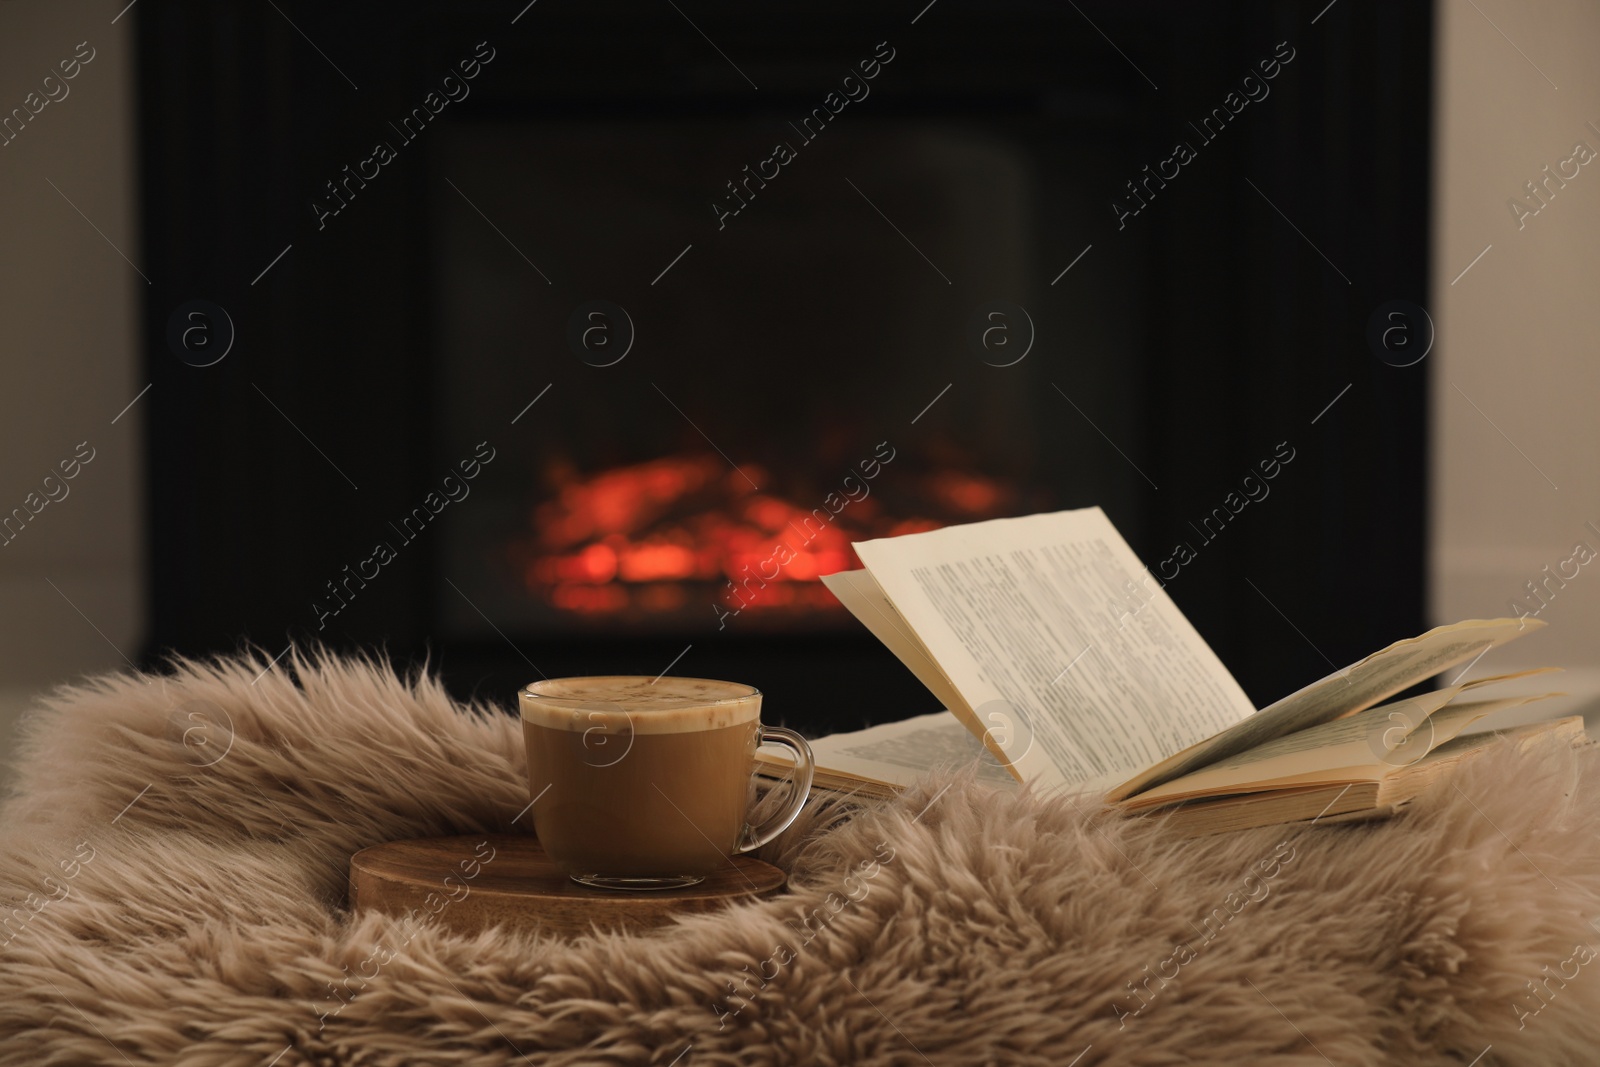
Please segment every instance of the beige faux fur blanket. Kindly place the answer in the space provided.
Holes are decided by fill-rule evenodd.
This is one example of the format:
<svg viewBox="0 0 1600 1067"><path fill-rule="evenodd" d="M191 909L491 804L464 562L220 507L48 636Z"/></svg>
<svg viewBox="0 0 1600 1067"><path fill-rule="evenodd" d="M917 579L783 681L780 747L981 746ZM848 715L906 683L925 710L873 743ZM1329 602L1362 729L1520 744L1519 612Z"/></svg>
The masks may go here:
<svg viewBox="0 0 1600 1067"><path fill-rule="evenodd" d="M293 658L270 669L264 658L181 665L167 675L109 677L55 694L27 722L17 791L0 814L0 1064L364 1065L658 1064L1092 1065L1205 1063L1282 1065L1593 1064L1600 1046L1600 972L1591 917L1600 916L1599 804L1592 754L1554 749L1527 759L1499 750L1389 824L1271 829L1183 842L1152 821L1123 821L1088 801L993 793L960 778L934 778L898 802L843 820L813 813L766 854L792 873L788 893L642 936L603 935L569 942L490 930L475 938L344 910L347 861L355 849L393 838L506 831L527 802L520 733L513 717L452 702L433 680L406 681L367 663Z"/></svg>

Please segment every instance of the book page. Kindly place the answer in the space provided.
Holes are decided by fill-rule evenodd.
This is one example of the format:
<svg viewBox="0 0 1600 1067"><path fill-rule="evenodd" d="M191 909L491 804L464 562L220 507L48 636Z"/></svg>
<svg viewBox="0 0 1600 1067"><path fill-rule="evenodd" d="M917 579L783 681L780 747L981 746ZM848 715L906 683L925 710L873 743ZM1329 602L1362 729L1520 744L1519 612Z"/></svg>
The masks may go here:
<svg viewBox="0 0 1600 1067"><path fill-rule="evenodd" d="M1211 763L1131 797L1122 803L1133 809L1152 801L1200 792L1240 791L1288 779L1319 775L1325 782L1333 772L1374 764L1391 769L1413 763L1469 725L1489 714L1536 700L1543 696L1521 696L1495 701L1465 701L1457 699L1488 686L1550 672L1549 667L1484 678L1392 702L1285 735Z"/></svg>
<svg viewBox="0 0 1600 1067"><path fill-rule="evenodd" d="M1385 778L1379 785L1380 803L1401 803L1415 796L1444 775L1503 741L1513 743L1521 752L1547 744L1579 745L1588 743L1581 716L1572 716L1477 734L1465 734L1438 746L1423 759Z"/></svg>
<svg viewBox="0 0 1600 1067"><path fill-rule="evenodd" d="M1534 619L1501 619L1497 620L1472 620L1436 628L1418 637L1397 642L1343 670L1335 672L1278 701L1238 725L1141 772L1109 793L1107 800L1117 802L1270 740L1370 708L1391 695L1545 625Z"/></svg>
<svg viewBox="0 0 1600 1067"><path fill-rule="evenodd" d="M1506 710L1564 694L1549 693L1467 701L1458 700L1431 716L1428 722L1409 736L1406 744L1395 755L1400 758L1399 766L1404 767L1429 755L1442 746L1452 742L1477 722Z"/></svg>
<svg viewBox="0 0 1600 1067"><path fill-rule="evenodd" d="M1480 719L1542 698L1528 695L1488 700L1454 701L1469 686L1458 686L1387 704L1280 738L1150 789L1123 803L1126 810L1137 811L1195 797L1245 793L1324 784L1379 780L1423 758Z"/></svg>
<svg viewBox="0 0 1600 1067"><path fill-rule="evenodd" d="M1415 772L1425 773L1441 764L1447 764L1464 754L1484 749L1503 740L1512 742L1523 752L1536 745L1557 740L1576 746L1590 744L1581 715L1534 722L1501 730L1467 734L1463 734L1435 747L1426 757L1406 769L1406 773ZM1392 777L1401 778L1405 776L1398 774Z"/></svg>
<svg viewBox="0 0 1600 1067"><path fill-rule="evenodd" d="M823 583L844 606L876 636L959 721L975 735L983 735L984 729L962 697L869 574L865 571L857 570L822 576Z"/></svg>
<svg viewBox="0 0 1600 1067"><path fill-rule="evenodd" d="M978 781L1015 789L1017 781L1004 764L981 744L980 739L944 710L851 732L835 734L810 741L819 778L824 775L863 780L904 789L933 769L964 769L975 764ZM786 773L793 765L792 757L762 750L755 757L761 765Z"/></svg>
<svg viewBox="0 0 1600 1067"><path fill-rule="evenodd" d="M932 768L964 768L976 763L979 782L1015 788L1017 781L1001 762L981 744L980 739L945 711L844 734L835 734L811 743L818 767L866 777L905 787Z"/></svg>
<svg viewBox="0 0 1600 1067"><path fill-rule="evenodd" d="M1141 792L1123 803L1130 811L1196 795L1256 791L1280 786L1288 779L1309 774L1322 775L1321 781L1331 781L1334 774L1359 766L1382 768L1411 733L1461 691L1457 687L1387 704L1361 713L1288 734L1220 760Z"/></svg>
<svg viewBox="0 0 1600 1067"><path fill-rule="evenodd" d="M1287 788L1258 793L1196 799L1155 815L1164 825L1191 836L1306 820L1327 824L1392 815L1446 774L1490 748L1503 738L1523 749L1545 744L1585 744L1582 717L1575 716L1480 734L1463 735L1436 747L1424 758L1374 781Z"/></svg>
<svg viewBox="0 0 1600 1067"><path fill-rule="evenodd" d="M966 525L856 544L857 552L876 583L1021 777L1059 786L1120 777L1176 752L1252 714L1253 706L1236 682L1097 507Z"/></svg>

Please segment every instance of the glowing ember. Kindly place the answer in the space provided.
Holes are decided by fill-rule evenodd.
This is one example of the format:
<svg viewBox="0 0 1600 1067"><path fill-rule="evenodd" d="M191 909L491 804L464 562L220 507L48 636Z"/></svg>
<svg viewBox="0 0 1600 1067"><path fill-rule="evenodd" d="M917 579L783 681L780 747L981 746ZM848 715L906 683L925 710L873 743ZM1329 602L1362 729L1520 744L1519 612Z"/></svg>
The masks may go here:
<svg viewBox="0 0 1600 1067"><path fill-rule="evenodd" d="M760 573L764 579L759 595L743 606L756 612L843 613L818 580L821 575L859 566L850 542L938 528L952 521L969 521L1001 514L1014 502L1015 494L1003 484L968 472L915 473L902 469L886 475L883 482L899 477L894 500L907 501L926 514L890 515L883 493L873 491L847 501L835 492L808 509L769 490L759 490L715 454L674 456L585 476L567 467L552 473L553 489L531 514L531 531L510 545L511 557L528 593L562 611L583 616L710 614L709 606L735 583ZM769 485L770 474L747 464L745 471L756 484ZM788 546L781 567L773 559L779 544Z"/></svg>

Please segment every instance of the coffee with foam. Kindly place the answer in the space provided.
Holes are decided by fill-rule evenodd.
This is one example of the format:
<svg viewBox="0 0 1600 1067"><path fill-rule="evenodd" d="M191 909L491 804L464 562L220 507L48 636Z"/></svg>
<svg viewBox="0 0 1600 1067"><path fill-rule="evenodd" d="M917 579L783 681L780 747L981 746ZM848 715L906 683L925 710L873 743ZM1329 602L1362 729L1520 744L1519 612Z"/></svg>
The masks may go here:
<svg viewBox="0 0 1600 1067"><path fill-rule="evenodd" d="M631 718L634 734L672 733L724 728L759 719L760 693L755 688L738 683L698 678L627 676L596 676L547 680L528 685L522 692L521 707L523 719L548 728L587 731L595 725L597 715L624 714Z"/></svg>
<svg viewBox="0 0 1600 1067"><path fill-rule="evenodd" d="M545 850L569 875L588 884L632 888L689 884L729 863L730 856L751 846L746 821L756 749L766 736L791 747L805 746L797 734L760 725L761 692L748 685L707 679L635 676L600 676L546 680L526 686L519 695L528 762L534 828ZM784 825L799 811L796 802ZM809 785L809 772L798 793Z"/></svg>

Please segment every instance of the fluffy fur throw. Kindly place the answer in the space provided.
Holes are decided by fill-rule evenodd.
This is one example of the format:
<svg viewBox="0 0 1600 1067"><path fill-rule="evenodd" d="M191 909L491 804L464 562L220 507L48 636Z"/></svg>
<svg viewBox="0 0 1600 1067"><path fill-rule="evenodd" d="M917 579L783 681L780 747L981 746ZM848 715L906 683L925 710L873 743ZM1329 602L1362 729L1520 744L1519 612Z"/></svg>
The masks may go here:
<svg viewBox="0 0 1600 1067"><path fill-rule="evenodd" d="M362 1065L673 1064L1075 1065L1212 1063L1270 1065L1590 1064L1600 1043L1600 970L1590 918L1600 914L1599 800L1590 753L1552 750L1526 758L1498 750L1390 824L1271 829L1183 842L1152 821L1123 821L1083 799L992 793L961 777L935 777L900 801L842 819L839 807L812 812L766 855L792 873L788 893L641 936L601 935L570 941L491 931L472 937L344 910L347 860L360 847L398 837L507 831L527 802L520 732L510 716L454 703L433 680L404 680L370 663L297 658L269 670L264 659L180 665L168 676L111 677L54 694L29 720L16 793L0 813L0 1064Z"/></svg>

